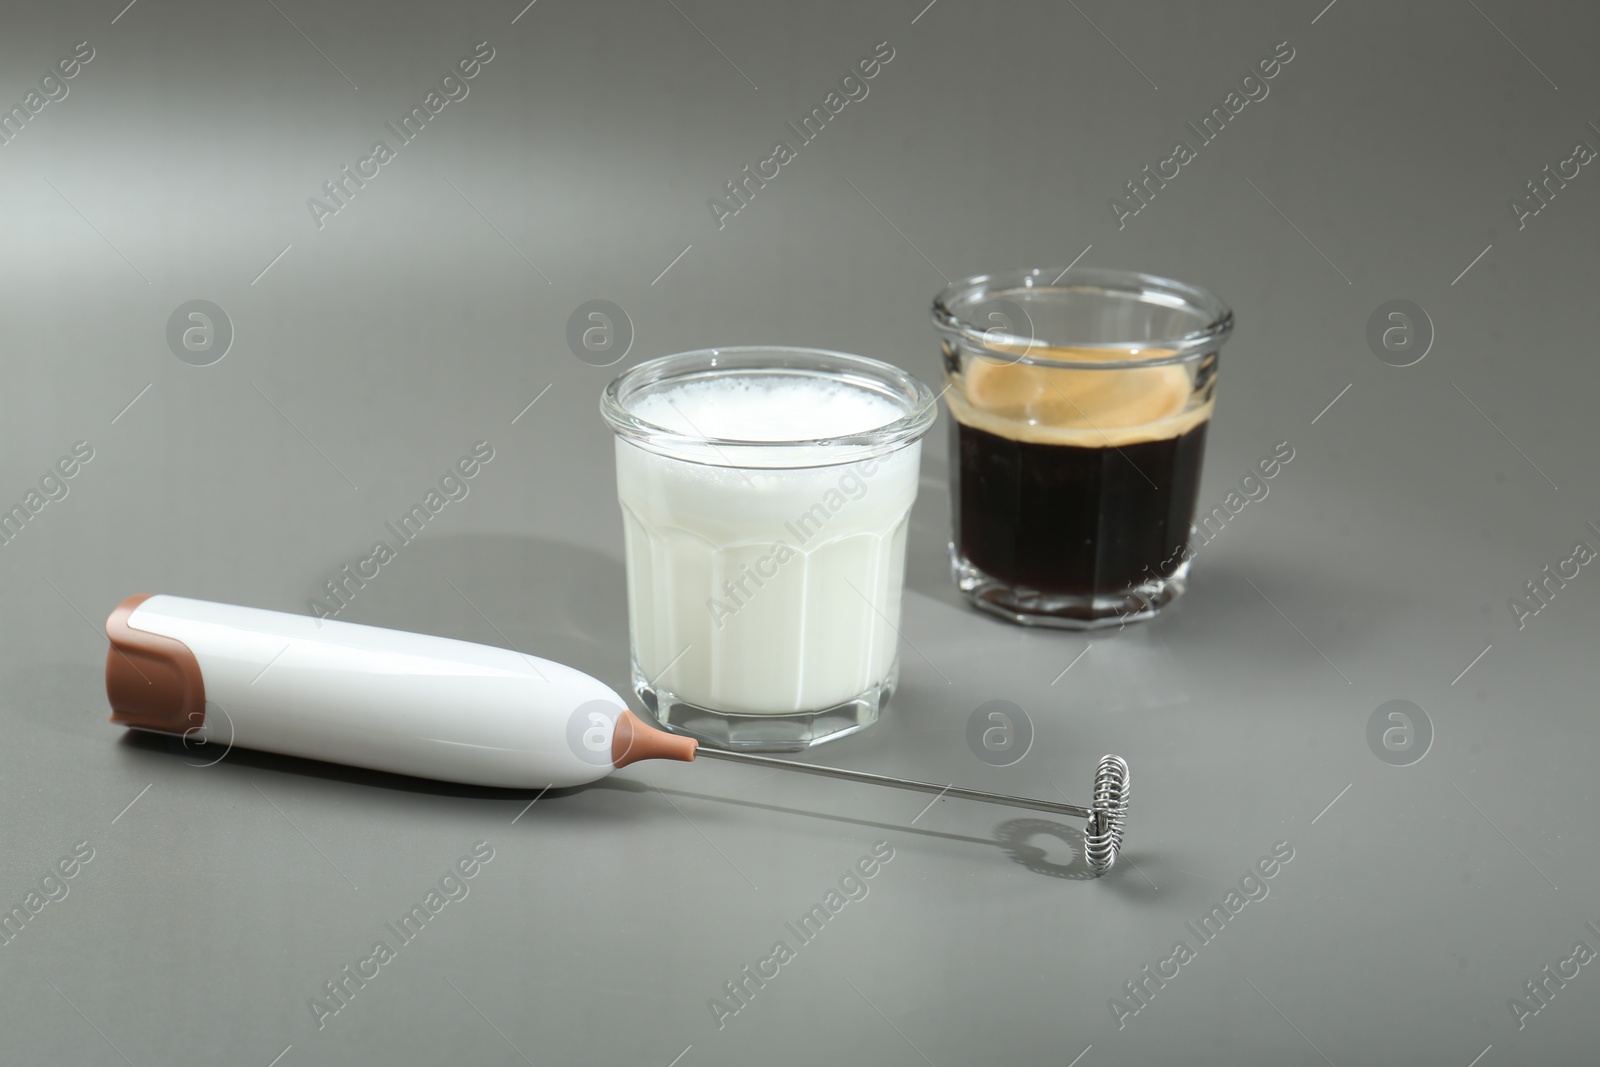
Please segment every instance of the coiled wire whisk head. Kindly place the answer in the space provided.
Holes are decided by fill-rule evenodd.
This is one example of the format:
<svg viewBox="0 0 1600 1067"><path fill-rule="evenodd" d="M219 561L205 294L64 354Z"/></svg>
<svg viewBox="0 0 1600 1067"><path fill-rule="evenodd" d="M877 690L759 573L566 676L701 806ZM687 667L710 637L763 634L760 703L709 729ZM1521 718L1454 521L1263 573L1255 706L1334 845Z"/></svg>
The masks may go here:
<svg viewBox="0 0 1600 1067"><path fill-rule="evenodd" d="M1120 851L1130 794L1130 770L1125 760L1115 754L1106 754L1100 761L1095 775L1091 812L1085 834L1085 858L1092 872L1098 877L1112 868Z"/></svg>

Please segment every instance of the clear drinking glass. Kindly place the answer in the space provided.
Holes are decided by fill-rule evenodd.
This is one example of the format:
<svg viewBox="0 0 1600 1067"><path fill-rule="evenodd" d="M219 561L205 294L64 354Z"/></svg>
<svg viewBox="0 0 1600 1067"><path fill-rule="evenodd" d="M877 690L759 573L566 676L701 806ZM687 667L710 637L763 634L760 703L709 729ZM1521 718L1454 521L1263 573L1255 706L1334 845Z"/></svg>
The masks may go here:
<svg viewBox="0 0 1600 1067"><path fill-rule="evenodd" d="M1151 275L1106 269L1024 270L968 278L940 292L933 305L934 324L941 339L951 420L952 574L957 585L978 608L1021 624L1090 629L1151 617L1182 593L1188 578L1191 526L1195 512L1206 432L1213 407L1220 348L1233 329L1233 314L1221 300L1199 288Z"/></svg>
<svg viewBox="0 0 1600 1067"><path fill-rule="evenodd" d="M722 747L793 751L853 732L875 722L896 684L898 634L908 518L917 491L921 439L936 415L936 399L926 386L891 365L854 355L783 347L742 347L689 352L639 364L612 382L601 399L601 411L614 431L618 493L624 520L634 691L660 725Z"/></svg>

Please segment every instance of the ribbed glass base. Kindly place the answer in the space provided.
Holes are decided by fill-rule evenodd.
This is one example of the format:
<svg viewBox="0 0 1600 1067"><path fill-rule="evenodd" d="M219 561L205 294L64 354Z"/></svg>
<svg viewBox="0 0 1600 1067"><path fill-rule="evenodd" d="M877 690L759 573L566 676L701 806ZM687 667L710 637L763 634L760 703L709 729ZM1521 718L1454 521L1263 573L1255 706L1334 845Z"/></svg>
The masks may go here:
<svg viewBox="0 0 1600 1067"><path fill-rule="evenodd" d="M661 687L651 685L635 663L632 669L634 691L652 719L664 729L693 737L710 746L756 752L797 752L852 734L876 722L897 684L898 662L897 658L884 681L851 699L822 709L781 713L742 714L712 709L686 700Z"/></svg>
<svg viewBox="0 0 1600 1067"><path fill-rule="evenodd" d="M1179 563L1172 575L1120 588L1113 592L1084 595L1038 591L1015 586L988 575L964 557L952 543L950 549L953 581L976 608L1021 625L1078 630L1103 629L1152 618L1186 589L1189 561Z"/></svg>

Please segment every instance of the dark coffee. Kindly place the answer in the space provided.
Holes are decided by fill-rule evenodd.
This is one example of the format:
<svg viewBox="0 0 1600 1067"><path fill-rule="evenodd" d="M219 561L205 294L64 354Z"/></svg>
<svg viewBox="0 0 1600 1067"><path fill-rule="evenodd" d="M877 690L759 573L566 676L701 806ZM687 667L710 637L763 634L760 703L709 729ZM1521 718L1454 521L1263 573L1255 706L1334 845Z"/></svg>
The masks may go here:
<svg viewBox="0 0 1600 1067"><path fill-rule="evenodd" d="M956 545L962 557L990 577L1017 588L1073 597L1115 596L1153 579L1170 577L1183 560L1197 500L1207 421L1200 421L1175 437L1099 446L1015 439L952 419L953 457L958 464L953 503Z"/></svg>
<svg viewBox="0 0 1600 1067"><path fill-rule="evenodd" d="M941 341L946 401L952 419L950 459L954 530L950 543L952 580L973 607L1022 625L1089 630L1118 627L1157 615L1186 590L1193 553L1190 543L1206 434L1214 406L1220 348L1232 330L1232 314L1219 299L1197 288L1143 273L1071 266L1061 271L1025 270L967 278L936 296L932 316Z"/></svg>

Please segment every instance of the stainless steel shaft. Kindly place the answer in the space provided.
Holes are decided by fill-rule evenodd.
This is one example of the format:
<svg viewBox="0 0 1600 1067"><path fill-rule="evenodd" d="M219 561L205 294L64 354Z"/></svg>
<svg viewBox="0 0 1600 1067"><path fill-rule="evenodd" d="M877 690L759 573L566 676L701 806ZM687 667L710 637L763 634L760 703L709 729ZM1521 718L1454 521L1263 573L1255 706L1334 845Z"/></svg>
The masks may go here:
<svg viewBox="0 0 1600 1067"><path fill-rule="evenodd" d="M1126 762L1116 755L1102 757L1095 778L1093 807L997 793L794 761L733 750L717 749L702 745L695 752L696 758L705 757L752 766L799 772L812 775L912 791L1010 807L1036 810L1086 819L1088 823L1085 834L1085 860L1096 877L1112 868L1120 851L1129 797L1129 774Z"/></svg>
<svg viewBox="0 0 1600 1067"><path fill-rule="evenodd" d="M731 750L715 749L702 745L696 750L696 758L707 757L750 765L795 771L825 777L858 782L1006 806L1038 810L1088 819L1093 813L1089 808L1074 804L1015 796L914 780L799 762Z"/></svg>

